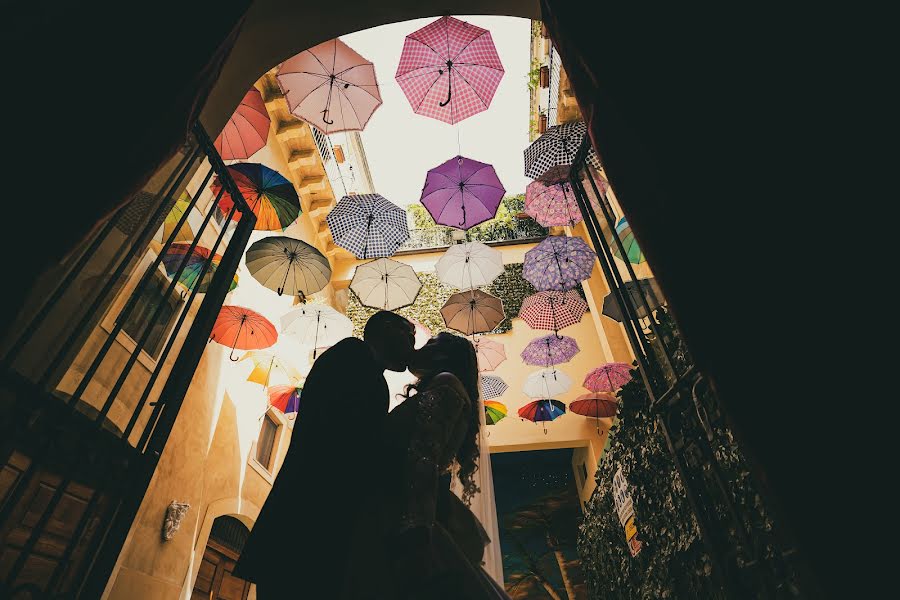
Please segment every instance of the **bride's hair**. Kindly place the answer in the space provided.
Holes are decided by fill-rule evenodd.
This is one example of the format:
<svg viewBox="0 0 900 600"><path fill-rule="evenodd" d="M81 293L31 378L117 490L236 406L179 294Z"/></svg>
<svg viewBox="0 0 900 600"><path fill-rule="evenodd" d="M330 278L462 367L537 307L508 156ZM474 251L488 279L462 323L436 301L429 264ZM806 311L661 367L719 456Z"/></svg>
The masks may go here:
<svg viewBox="0 0 900 600"><path fill-rule="evenodd" d="M435 338L445 345L447 360L424 375L414 384L407 387L406 394L408 398L412 391L427 387L433 377L443 372L451 373L460 380L470 399L469 412L466 416L468 427L465 437L454 457L459 468L457 475L463 486L462 500L468 505L479 489L474 480L474 475L478 468L478 461L480 454L478 443L481 404L479 400L480 392L476 350L468 339L448 333L439 333Z"/></svg>

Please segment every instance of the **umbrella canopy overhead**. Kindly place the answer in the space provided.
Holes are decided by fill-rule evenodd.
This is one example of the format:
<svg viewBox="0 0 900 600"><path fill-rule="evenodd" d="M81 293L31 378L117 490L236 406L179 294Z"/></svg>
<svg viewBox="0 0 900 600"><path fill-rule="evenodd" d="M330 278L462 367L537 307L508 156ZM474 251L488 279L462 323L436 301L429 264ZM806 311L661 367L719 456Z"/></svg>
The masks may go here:
<svg viewBox="0 0 900 600"><path fill-rule="evenodd" d="M507 407L502 403L495 401L488 400L484 402L485 417L487 425L494 425L507 416Z"/></svg>
<svg viewBox="0 0 900 600"><path fill-rule="evenodd" d="M526 347L520 355L525 364L546 367L567 362L573 358L580 350L575 338L553 334L533 339Z"/></svg>
<svg viewBox="0 0 900 600"><path fill-rule="evenodd" d="M474 343L476 351L479 371L492 371L498 367L506 358L505 348L502 343L492 340L484 338L476 339Z"/></svg>
<svg viewBox="0 0 900 600"><path fill-rule="evenodd" d="M192 196L185 190L179 197L170 211L166 216L162 225L153 239L162 244L166 243L169 238L178 226L185 213L189 210L187 219L181 226L172 241L177 242L192 242L202 227L204 220L204 216L195 207L191 207Z"/></svg>
<svg viewBox="0 0 900 600"><path fill-rule="evenodd" d="M246 252L245 263L252 276L266 288L276 291L279 296L286 292L304 299L308 295L322 290L329 282L332 272L328 259L314 247L300 240L284 236L270 236L254 242Z"/></svg>
<svg viewBox="0 0 900 600"><path fill-rule="evenodd" d="M523 393L532 398L548 398L566 393L571 389L572 381L568 375L559 369L550 368L532 372L526 379L523 385Z"/></svg>
<svg viewBox="0 0 900 600"><path fill-rule="evenodd" d="M577 399L569 404L569 411L583 416L595 418L598 433L601 433L600 424L600 419L615 417L618 409L618 400L614 394L607 392L599 392L580 395Z"/></svg>
<svg viewBox="0 0 900 600"><path fill-rule="evenodd" d="M301 379L302 375L297 368L272 352L253 350L244 354L239 361L249 360L253 363L253 369L247 378L247 381L259 384L267 388L273 374L279 374L285 379L289 381L293 381Z"/></svg>
<svg viewBox="0 0 900 600"><path fill-rule="evenodd" d="M414 303L422 286L413 268L409 265L388 258L379 258L367 263L357 266L349 288L355 293L364 306L386 310L396 310Z"/></svg>
<svg viewBox="0 0 900 600"><path fill-rule="evenodd" d="M451 246L438 261L435 265L435 271L438 278L444 283L461 290L467 290L488 285L504 271L502 253L479 242L470 242Z"/></svg>
<svg viewBox="0 0 900 600"><path fill-rule="evenodd" d="M646 261L646 260L625 217L622 217L618 222L615 229L622 243L628 261L633 264L640 264ZM613 251L614 256L624 260L621 252L617 244L612 239L610 245Z"/></svg>
<svg viewBox="0 0 900 600"><path fill-rule="evenodd" d="M546 422L552 421L566 413L565 404L557 400L549 399L541 399L530 402L518 410L520 418L529 420L536 423L540 422L544 424L543 429L544 433L547 434Z"/></svg>
<svg viewBox="0 0 900 600"><path fill-rule="evenodd" d="M300 200L292 183L275 170L258 163L237 163L227 167L234 181L246 202L257 217L254 229L270 231L284 229L296 220L301 212ZM231 210L234 203L229 193L225 191L218 205L222 215L227 215ZM213 181L211 188L214 194L218 194L223 187L217 175ZM240 213L235 212L231 219L240 221Z"/></svg>
<svg viewBox="0 0 900 600"><path fill-rule="evenodd" d="M302 388L294 385L279 385L268 388L269 404L290 418L295 418L299 408Z"/></svg>
<svg viewBox="0 0 900 600"><path fill-rule="evenodd" d="M344 196L327 216L327 223L335 243L362 259L388 257L392 255L409 237L406 212L378 194L363 194L354 196Z"/></svg>
<svg viewBox="0 0 900 600"><path fill-rule="evenodd" d="M541 225L546 227L559 226L573 226L584 219L571 188L567 182L548 184L538 181L534 181L526 187L525 200L525 212Z"/></svg>
<svg viewBox="0 0 900 600"><path fill-rule="evenodd" d="M267 348L273 345L278 339L278 334L270 321L255 311L241 306L225 305L221 309L211 332L210 339L224 345L231 347L230 360L235 361L239 360L234 354L234 349L251 350Z"/></svg>
<svg viewBox="0 0 900 600"><path fill-rule="evenodd" d="M453 124L487 109L504 74L504 70L489 31L449 16L445 16L410 34L406 37L395 77L410 103L415 113Z"/></svg>
<svg viewBox="0 0 900 600"><path fill-rule="evenodd" d="M494 217L506 190L499 180L493 166L460 156L457 156L428 171L420 200L434 220L438 224L465 230Z"/></svg>
<svg viewBox="0 0 900 600"><path fill-rule="evenodd" d="M454 294L448 298L441 310L442 316L447 327L468 335L489 332L496 328L505 317L501 299L490 294L476 289Z"/></svg>
<svg viewBox="0 0 900 600"><path fill-rule="evenodd" d="M593 370L587 374L583 382L583 387L593 392L614 392L622 387L632 379L632 366L625 363L608 363Z"/></svg>
<svg viewBox="0 0 900 600"><path fill-rule="evenodd" d="M300 343L313 347L313 359L317 356L319 347L332 346L339 341L352 335L353 325L349 318L329 306L315 304L317 305L306 305L287 313L281 317L282 332L297 338Z"/></svg>
<svg viewBox="0 0 900 600"><path fill-rule="evenodd" d="M566 327L578 323L588 308L587 304L573 289L565 292L553 291L539 292L525 298L520 309L519 317L523 319L531 328L548 330L557 332Z"/></svg>
<svg viewBox="0 0 900 600"><path fill-rule="evenodd" d="M285 61L279 66L276 77L292 114L308 122L327 134L343 131L362 131L373 114L382 103L374 65L336 37L304 51Z"/></svg>
<svg viewBox="0 0 900 600"><path fill-rule="evenodd" d="M538 290L555 290L562 291L571 289L590 277L597 256L581 238L564 236L548 236L537 246L526 252L523 269L523 277L531 283Z"/></svg>
<svg viewBox="0 0 900 600"><path fill-rule="evenodd" d="M500 397L508 390L508 386L502 378L491 375L480 375L481 396L483 400L489 400Z"/></svg>
<svg viewBox="0 0 900 600"><path fill-rule="evenodd" d="M550 127L524 151L525 173L527 177L547 183L558 183L568 179L571 165L580 146L587 132L587 128L584 122L572 122ZM588 155L588 161L598 169L600 164L592 147Z"/></svg>
<svg viewBox="0 0 900 600"><path fill-rule="evenodd" d="M270 127L270 118L260 92L254 87L248 91L214 143L216 149L223 160L243 160L249 158L266 145Z"/></svg>
<svg viewBox="0 0 900 600"><path fill-rule="evenodd" d="M655 278L639 279L638 283L631 281L624 282L624 288L637 312L637 318L645 318L649 316L641 298L641 291L651 311L655 310L665 303L664 298ZM625 319L616 294L612 292L604 296L602 314L619 322L624 322Z"/></svg>
<svg viewBox="0 0 900 600"><path fill-rule="evenodd" d="M209 249L198 245L191 249L191 244L183 243L173 243L166 251L161 259L169 277L174 277L187 257L187 261L177 281L191 292L197 287L197 293L206 293L214 275L221 261L221 256L217 254L211 257ZM235 273L228 291L234 290L238 283L238 277ZM201 280L200 276L205 267L206 271ZM204 266L209 261L209 267Z"/></svg>

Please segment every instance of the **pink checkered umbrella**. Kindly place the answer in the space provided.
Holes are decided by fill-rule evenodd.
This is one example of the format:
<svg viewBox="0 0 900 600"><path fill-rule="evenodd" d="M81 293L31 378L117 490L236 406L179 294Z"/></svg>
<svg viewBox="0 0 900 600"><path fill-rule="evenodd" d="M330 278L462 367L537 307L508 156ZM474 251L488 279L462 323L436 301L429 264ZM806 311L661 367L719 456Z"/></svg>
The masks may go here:
<svg viewBox="0 0 900 600"><path fill-rule="evenodd" d="M582 215L568 183L546 184L536 179L526 187L525 202L525 212L545 227L558 226L573 226L582 220Z"/></svg>
<svg viewBox="0 0 900 600"><path fill-rule="evenodd" d="M395 78L406 95L415 113L453 124L487 109L503 75L504 71L489 31L446 15L406 37Z"/></svg>
<svg viewBox="0 0 900 600"><path fill-rule="evenodd" d="M588 308L587 304L575 290L562 291L549 291L539 292L525 298L521 306L519 315L531 328L556 331L579 322Z"/></svg>
<svg viewBox="0 0 900 600"><path fill-rule="evenodd" d="M631 372L633 368L631 365L624 363L608 363L589 372L584 379L583 386L587 389L593 392L614 392L630 381L632 377Z"/></svg>

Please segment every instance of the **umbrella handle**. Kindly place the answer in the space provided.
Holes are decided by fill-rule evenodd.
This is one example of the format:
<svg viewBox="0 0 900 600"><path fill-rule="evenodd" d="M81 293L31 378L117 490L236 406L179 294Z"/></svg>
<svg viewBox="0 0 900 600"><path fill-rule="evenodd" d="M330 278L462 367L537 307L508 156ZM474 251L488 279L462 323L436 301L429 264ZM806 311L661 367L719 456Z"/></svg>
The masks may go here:
<svg viewBox="0 0 900 600"><path fill-rule="evenodd" d="M235 348L233 347L232 346L231 351L231 352L229 356L229 360L233 362L237 362L240 358L241 357L236 357L234 356L234 352Z"/></svg>
<svg viewBox="0 0 900 600"><path fill-rule="evenodd" d="M450 102L452 95L452 81L451 72L448 68L448 94L447 99L443 102L439 103L439 106L442 107L446 106Z"/></svg>
<svg viewBox="0 0 900 600"><path fill-rule="evenodd" d="M324 123L330 125L334 123L333 120L328 120L327 115L329 111L328 107L326 109L322 111L323 115L322 119Z"/></svg>

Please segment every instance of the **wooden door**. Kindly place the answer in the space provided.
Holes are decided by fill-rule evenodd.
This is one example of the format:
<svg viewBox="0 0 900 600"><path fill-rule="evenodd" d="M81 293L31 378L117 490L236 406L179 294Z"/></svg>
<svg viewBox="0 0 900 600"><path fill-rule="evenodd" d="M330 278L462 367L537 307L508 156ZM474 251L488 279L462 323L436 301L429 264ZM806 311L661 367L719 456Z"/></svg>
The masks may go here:
<svg viewBox="0 0 900 600"><path fill-rule="evenodd" d="M191 600L245 600L248 596L251 584L232 575L238 556L237 553L211 539L206 548L194 586Z"/></svg>

